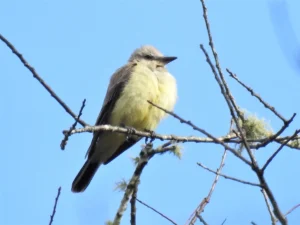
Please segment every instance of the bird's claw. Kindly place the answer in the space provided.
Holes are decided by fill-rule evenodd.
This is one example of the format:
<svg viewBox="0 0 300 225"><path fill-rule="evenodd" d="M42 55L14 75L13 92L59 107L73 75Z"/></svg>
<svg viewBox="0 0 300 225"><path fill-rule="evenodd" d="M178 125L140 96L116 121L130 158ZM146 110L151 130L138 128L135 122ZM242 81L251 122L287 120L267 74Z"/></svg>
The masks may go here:
<svg viewBox="0 0 300 225"><path fill-rule="evenodd" d="M126 126L126 125L122 123L121 126L127 129L127 133L126 140L129 140L134 133L135 135L135 129L132 127Z"/></svg>
<svg viewBox="0 0 300 225"><path fill-rule="evenodd" d="M155 140L155 132L152 130L145 129L145 131L150 133L150 137L146 137L145 140L145 144L147 144L149 139L149 143L151 143Z"/></svg>

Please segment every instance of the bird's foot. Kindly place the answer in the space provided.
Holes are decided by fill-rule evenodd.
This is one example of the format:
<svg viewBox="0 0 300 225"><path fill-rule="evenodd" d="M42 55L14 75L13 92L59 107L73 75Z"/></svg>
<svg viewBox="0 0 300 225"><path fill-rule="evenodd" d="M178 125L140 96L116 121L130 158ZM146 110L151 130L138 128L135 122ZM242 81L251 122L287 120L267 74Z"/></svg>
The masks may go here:
<svg viewBox="0 0 300 225"><path fill-rule="evenodd" d="M122 127L128 130L126 139L129 140L132 136L133 135L135 134L135 129L133 127L127 126L126 125L122 123L121 126Z"/></svg>
<svg viewBox="0 0 300 225"><path fill-rule="evenodd" d="M150 136L145 138L145 144L150 143L152 143L155 139L155 132L152 130L145 129L145 131L150 133ZM149 139L149 143L148 141Z"/></svg>

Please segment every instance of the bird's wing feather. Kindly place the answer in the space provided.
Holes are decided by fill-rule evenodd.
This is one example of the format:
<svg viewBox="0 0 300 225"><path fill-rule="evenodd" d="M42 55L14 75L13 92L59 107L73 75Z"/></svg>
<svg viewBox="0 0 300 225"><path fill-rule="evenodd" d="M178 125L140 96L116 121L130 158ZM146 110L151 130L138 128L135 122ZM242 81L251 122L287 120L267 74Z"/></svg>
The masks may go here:
<svg viewBox="0 0 300 225"><path fill-rule="evenodd" d="M102 108L99 114L95 125L99 125L108 124L111 113L124 88L124 87L129 79L133 69L136 65L136 63L129 63L119 69L112 75L108 89L104 100ZM116 151L105 163L106 164L113 160L115 158L135 143L141 138L137 140L130 138L126 142L121 145ZM93 138L91 142L90 146L86 154L90 158L94 154L95 148L97 141L103 132L104 131L97 131L93 133Z"/></svg>
<svg viewBox="0 0 300 225"><path fill-rule="evenodd" d="M120 155L129 148L139 141L142 137L134 136L133 136L129 138L125 141L124 142L114 153L112 156L107 159L104 163L104 165L106 165L112 161Z"/></svg>

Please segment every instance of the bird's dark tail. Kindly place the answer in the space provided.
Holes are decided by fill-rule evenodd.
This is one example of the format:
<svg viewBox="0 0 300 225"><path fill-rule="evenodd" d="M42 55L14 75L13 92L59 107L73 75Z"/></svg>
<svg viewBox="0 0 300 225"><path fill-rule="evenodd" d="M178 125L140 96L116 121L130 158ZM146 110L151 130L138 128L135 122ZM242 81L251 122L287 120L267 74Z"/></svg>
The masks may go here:
<svg viewBox="0 0 300 225"><path fill-rule="evenodd" d="M96 162L94 162L90 160L87 160L75 178L72 184L72 192L78 193L79 192L83 192L87 187L91 181L96 172L101 164L102 163Z"/></svg>

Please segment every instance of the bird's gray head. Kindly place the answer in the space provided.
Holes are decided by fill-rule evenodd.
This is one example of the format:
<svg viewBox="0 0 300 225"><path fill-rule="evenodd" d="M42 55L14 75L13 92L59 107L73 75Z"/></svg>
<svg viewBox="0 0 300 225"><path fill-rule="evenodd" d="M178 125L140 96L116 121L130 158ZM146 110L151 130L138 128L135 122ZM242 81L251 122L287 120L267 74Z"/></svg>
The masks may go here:
<svg viewBox="0 0 300 225"><path fill-rule="evenodd" d="M149 45L145 45L135 50L130 57L128 61L130 62L139 61L150 62L154 62L159 65L163 66L167 64L176 59L177 59L177 57L165 56L157 49L154 47Z"/></svg>

